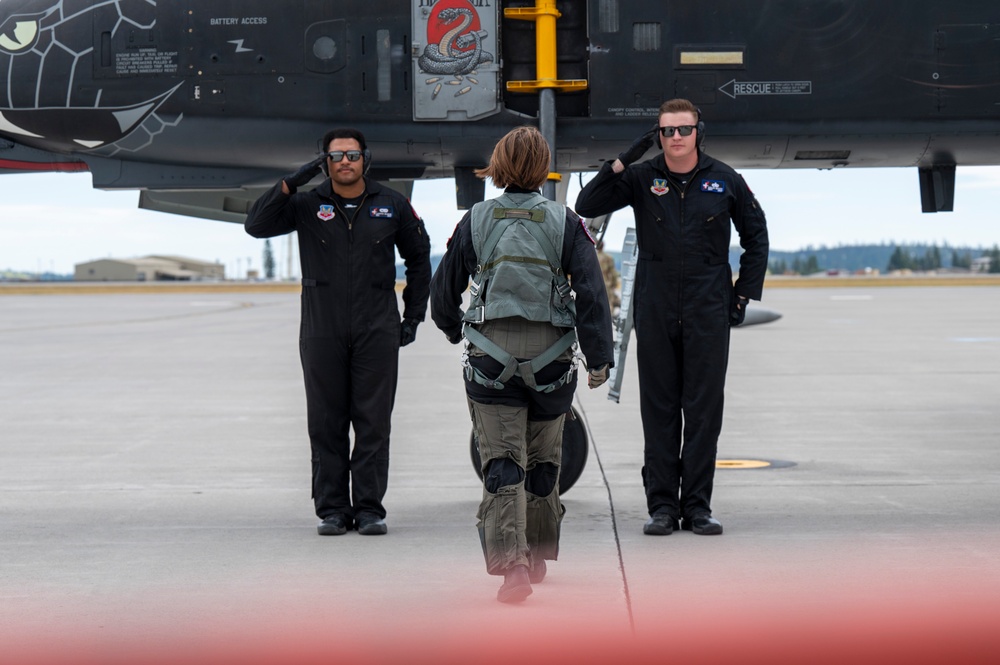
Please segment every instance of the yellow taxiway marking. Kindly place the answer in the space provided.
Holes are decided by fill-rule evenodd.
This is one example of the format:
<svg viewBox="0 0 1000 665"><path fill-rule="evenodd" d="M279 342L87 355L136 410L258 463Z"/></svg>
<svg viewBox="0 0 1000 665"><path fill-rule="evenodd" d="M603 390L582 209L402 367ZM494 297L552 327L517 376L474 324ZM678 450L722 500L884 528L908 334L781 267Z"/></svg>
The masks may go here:
<svg viewBox="0 0 1000 665"><path fill-rule="evenodd" d="M735 459L718 459L716 462L716 468L741 469L748 469L765 468L771 466L771 462L763 460L759 460L747 459L743 460Z"/></svg>

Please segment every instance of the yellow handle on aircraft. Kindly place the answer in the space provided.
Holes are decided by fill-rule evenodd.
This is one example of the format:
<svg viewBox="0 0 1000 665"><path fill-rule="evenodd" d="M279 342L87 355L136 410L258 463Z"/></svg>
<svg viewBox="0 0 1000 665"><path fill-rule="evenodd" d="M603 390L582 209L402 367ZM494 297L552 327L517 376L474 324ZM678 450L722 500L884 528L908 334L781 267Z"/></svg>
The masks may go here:
<svg viewBox="0 0 1000 665"><path fill-rule="evenodd" d="M553 88L563 91L575 91L587 89L589 83L585 80L558 80L557 75L556 20L563 15L557 10L555 0L536 0L535 7L504 8L504 16L516 20L530 20L536 22L536 81L507 81L506 88L513 92L535 92L543 88Z"/></svg>

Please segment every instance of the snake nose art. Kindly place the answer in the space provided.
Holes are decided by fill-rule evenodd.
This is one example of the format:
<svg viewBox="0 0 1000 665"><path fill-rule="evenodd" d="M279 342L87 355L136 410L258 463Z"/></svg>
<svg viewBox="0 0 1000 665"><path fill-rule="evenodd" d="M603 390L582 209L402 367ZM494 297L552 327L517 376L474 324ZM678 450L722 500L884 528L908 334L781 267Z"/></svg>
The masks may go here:
<svg viewBox="0 0 1000 665"><path fill-rule="evenodd" d="M39 21L45 14L15 15L4 17L0 14L1 23L0 28L0 51L15 55L29 51L36 45L40 32Z"/></svg>
<svg viewBox="0 0 1000 665"><path fill-rule="evenodd" d="M26 144L49 150L92 150L118 142L139 128L179 86L174 82L162 81L152 86L124 86L112 78L97 81L93 74L108 55L103 43L95 47L95 26L108 23L108 40L124 38L134 40L139 31L150 36L157 22L151 10L136 3L71 3L52 0L28 2L13 0L0 0L0 69L8 80L0 88L0 132L25 139Z"/></svg>

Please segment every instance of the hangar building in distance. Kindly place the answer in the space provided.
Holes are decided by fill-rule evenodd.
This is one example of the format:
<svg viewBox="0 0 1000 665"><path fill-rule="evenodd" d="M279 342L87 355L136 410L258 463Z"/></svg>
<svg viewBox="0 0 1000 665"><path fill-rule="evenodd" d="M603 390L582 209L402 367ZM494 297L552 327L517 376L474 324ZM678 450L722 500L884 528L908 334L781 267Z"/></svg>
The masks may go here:
<svg viewBox="0 0 1000 665"><path fill-rule="evenodd" d="M120 259L108 258L75 264L74 281L196 281L225 279L225 266L222 264L175 256L148 256L134 259Z"/></svg>

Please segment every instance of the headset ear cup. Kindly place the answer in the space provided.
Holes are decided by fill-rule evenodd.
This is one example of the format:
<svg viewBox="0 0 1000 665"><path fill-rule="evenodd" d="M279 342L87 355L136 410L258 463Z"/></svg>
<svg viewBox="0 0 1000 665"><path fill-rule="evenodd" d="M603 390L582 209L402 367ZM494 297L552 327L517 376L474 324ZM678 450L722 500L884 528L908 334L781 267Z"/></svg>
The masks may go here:
<svg viewBox="0 0 1000 665"><path fill-rule="evenodd" d="M329 172L328 157L324 156L323 162L320 164L320 168L325 177L329 178Z"/></svg>
<svg viewBox="0 0 1000 665"><path fill-rule="evenodd" d="M701 149L704 137L705 127L705 123L699 120L696 127L697 131L697 148Z"/></svg>
<svg viewBox="0 0 1000 665"><path fill-rule="evenodd" d="M363 174L367 175L369 169L371 164L371 159L372 155L370 150L366 148L363 152L364 165L363 170Z"/></svg>

